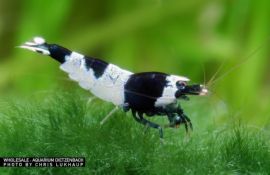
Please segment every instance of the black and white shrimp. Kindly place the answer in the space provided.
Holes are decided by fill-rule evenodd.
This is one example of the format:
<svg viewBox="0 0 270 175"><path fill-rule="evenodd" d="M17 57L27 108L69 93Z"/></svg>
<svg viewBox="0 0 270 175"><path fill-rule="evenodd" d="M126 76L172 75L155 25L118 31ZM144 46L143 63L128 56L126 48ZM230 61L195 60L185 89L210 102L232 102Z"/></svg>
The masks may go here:
<svg viewBox="0 0 270 175"><path fill-rule="evenodd" d="M81 87L91 92L92 94L105 101L110 102L117 106L122 108L126 112L131 110L133 116L136 121L142 124L159 130L160 138L163 138L163 131L161 126L144 118L143 115L150 116L160 115L163 116L167 116L169 121L169 127L177 127L181 124L184 124L186 131L192 128L192 124L189 118L184 113L179 103L180 99L188 99L187 95L207 95L208 91L206 87L203 85L198 84L188 85L189 79L185 77L158 72L150 72L134 73L123 69L117 66L96 58L90 57L71 51L68 49L56 44L50 44L40 37L35 37L33 41L27 42L19 47L50 56L61 64L59 68L68 73L69 77L73 80L78 82Z"/></svg>

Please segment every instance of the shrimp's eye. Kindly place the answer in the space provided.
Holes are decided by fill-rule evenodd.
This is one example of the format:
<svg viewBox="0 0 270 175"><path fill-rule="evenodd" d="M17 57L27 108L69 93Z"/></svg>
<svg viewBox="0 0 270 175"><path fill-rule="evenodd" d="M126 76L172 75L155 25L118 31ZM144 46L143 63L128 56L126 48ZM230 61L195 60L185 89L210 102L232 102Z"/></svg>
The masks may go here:
<svg viewBox="0 0 270 175"><path fill-rule="evenodd" d="M176 84L177 88L180 89L184 89L187 84L186 83L186 82L181 81L177 81Z"/></svg>

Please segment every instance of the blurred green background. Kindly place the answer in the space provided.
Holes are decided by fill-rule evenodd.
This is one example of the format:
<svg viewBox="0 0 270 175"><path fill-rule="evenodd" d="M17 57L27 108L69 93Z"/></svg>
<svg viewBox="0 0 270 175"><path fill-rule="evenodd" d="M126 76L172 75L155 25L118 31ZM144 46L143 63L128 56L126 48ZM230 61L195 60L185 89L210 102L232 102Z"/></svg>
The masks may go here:
<svg viewBox="0 0 270 175"><path fill-rule="evenodd" d="M192 103L184 102L188 111L194 111L202 106L208 106L204 113L213 113L213 116L220 116L217 121L224 122L223 116L238 117L243 121L265 127L269 127L270 105L269 51L270 21L270 1L264 0L253 1L249 0L192 0L188 1L170 0L110 0L96 1L50 0L43 1L33 0L24 0L18 1L0 0L0 93L1 97L12 96L19 97L50 90L56 87L72 88L79 89L77 85L69 80L67 76L58 69L59 64L46 57L14 47L19 45L35 36L43 36L50 43L56 43L71 49L90 56L98 57L134 72L151 71L158 71L190 77L193 83L206 83L219 70L216 77L217 81L209 87L211 95L207 97L192 97ZM200 114L202 118L205 114Z"/></svg>
<svg viewBox="0 0 270 175"><path fill-rule="evenodd" d="M101 1L49 0L0 0L0 156L86 156L86 168L52 168L24 169L20 168L0 169L2 174L155 174L269 174L270 166L270 90L269 48L270 40L270 0L191 0L187 1L175 0L105 0ZM87 103L90 93L83 90L64 73L59 68L59 64L48 57L17 48L17 46L33 38L35 36L42 36L50 43L56 43L83 54L100 58L134 72L157 71L190 77L192 83L207 84L211 95L204 97L197 96L181 103L185 113L192 119L194 130L191 137L185 137L184 126L177 129L164 129L165 145L160 144L158 132L151 128L148 133L142 134L143 126L133 120L130 113L119 111L101 127L99 123L113 108L112 104L97 100ZM149 119L162 124L167 124L166 117L155 117Z"/></svg>

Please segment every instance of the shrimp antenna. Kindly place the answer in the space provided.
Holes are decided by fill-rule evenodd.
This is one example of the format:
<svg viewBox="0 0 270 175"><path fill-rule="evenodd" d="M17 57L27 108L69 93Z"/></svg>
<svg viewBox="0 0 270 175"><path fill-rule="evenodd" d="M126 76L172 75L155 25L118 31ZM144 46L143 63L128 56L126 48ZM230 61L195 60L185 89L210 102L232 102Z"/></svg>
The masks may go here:
<svg viewBox="0 0 270 175"><path fill-rule="evenodd" d="M201 64L203 72L203 85L206 86L206 74L205 65L206 64L202 63Z"/></svg>
<svg viewBox="0 0 270 175"><path fill-rule="evenodd" d="M213 77L216 77L217 74L217 72L219 72L225 63L226 61L227 60L223 61L223 62L221 66L220 66L218 70L213 76L209 81L207 84L208 87L213 86L216 82L221 80L229 74L238 68L242 65L246 63L249 60L256 54L261 50L262 50L262 48L266 46L266 44L270 41L270 37L269 37L264 41L266 42L264 42L257 47L248 55L243 59L242 60L244 61L242 61L231 68L222 75L217 78L215 79L215 81Z"/></svg>
<svg viewBox="0 0 270 175"><path fill-rule="evenodd" d="M210 86L215 79L218 74L222 69L224 66L226 61L227 61L225 58L222 62L222 63L214 74L206 84L207 87L211 87Z"/></svg>

